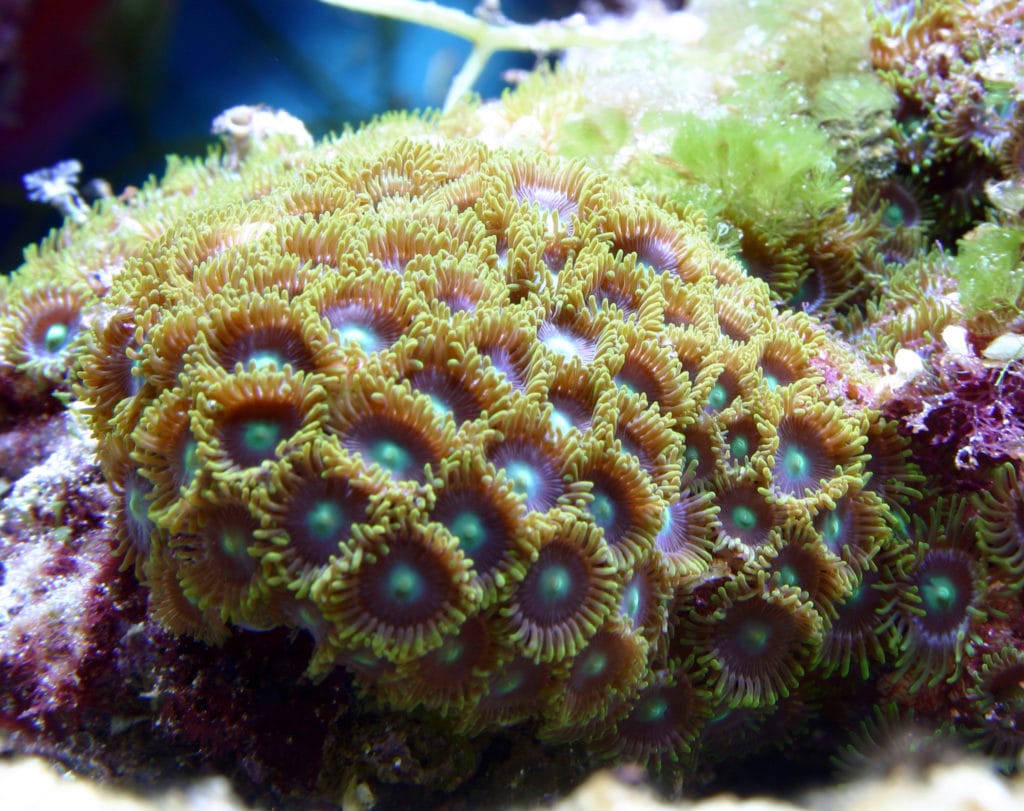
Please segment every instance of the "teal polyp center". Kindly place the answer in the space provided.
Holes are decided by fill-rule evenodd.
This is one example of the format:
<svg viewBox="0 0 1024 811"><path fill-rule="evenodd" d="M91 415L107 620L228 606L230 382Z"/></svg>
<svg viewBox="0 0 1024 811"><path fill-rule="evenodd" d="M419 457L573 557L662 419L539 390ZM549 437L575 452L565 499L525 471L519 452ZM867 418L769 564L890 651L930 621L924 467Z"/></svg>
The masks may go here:
<svg viewBox="0 0 1024 811"><path fill-rule="evenodd" d="M141 389L145 381L140 359L136 358L131 361L129 376L129 390L132 395L137 394Z"/></svg>
<svg viewBox="0 0 1024 811"><path fill-rule="evenodd" d="M840 516L834 511L826 514L822 523L821 530L823 538L826 543L830 548L835 546L842 536L843 532L843 522Z"/></svg>
<svg viewBox="0 0 1024 811"><path fill-rule="evenodd" d="M800 582L799 575L795 567L791 565L782 565L777 571L779 582L783 585L800 587Z"/></svg>
<svg viewBox="0 0 1024 811"><path fill-rule="evenodd" d="M555 543L542 549L520 585L520 610L533 622L546 626L552 626L568 621L586 600L590 587L590 572L587 564L582 558L583 552L574 545L567 543Z"/></svg>
<svg viewBox="0 0 1024 811"><path fill-rule="evenodd" d="M322 500L315 503L305 516L305 527L312 537L318 541L325 543L329 543L337 539L346 523L346 517L344 511L336 502L329 500Z"/></svg>
<svg viewBox="0 0 1024 811"><path fill-rule="evenodd" d="M258 370L263 370L277 368L282 368L285 364L285 360L281 353L271 350L262 350L251 353L248 358L248 365L252 365Z"/></svg>
<svg viewBox="0 0 1024 811"><path fill-rule="evenodd" d="M393 474L400 474L408 471L412 463L412 456L409 451L400 444L392 440L383 439L372 443L369 448L370 459Z"/></svg>
<svg viewBox="0 0 1024 811"><path fill-rule="evenodd" d="M868 594L868 586L862 582L855 587L850 595L842 605L852 608L855 608L864 602Z"/></svg>
<svg viewBox="0 0 1024 811"><path fill-rule="evenodd" d="M523 496L531 503L540 497L543 485L543 481L541 476L532 464L522 459L511 459L504 467L505 473L510 480L516 493Z"/></svg>
<svg viewBox="0 0 1024 811"><path fill-rule="evenodd" d="M197 441L190 437L185 443L181 458L182 466L182 486L186 485L193 480L199 468L198 447Z"/></svg>
<svg viewBox="0 0 1024 811"><path fill-rule="evenodd" d="M354 651L348 655L349 660L358 665L369 668L373 668L379 665L380 661L377 657L366 651Z"/></svg>
<svg viewBox="0 0 1024 811"><path fill-rule="evenodd" d="M454 516L447 527L452 535L456 537L460 546L465 553L471 557L483 547L487 539L487 532L483 521L477 513L470 511L462 511Z"/></svg>
<svg viewBox="0 0 1024 811"><path fill-rule="evenodd" d="M580 664L580 668L579 672L586 678L593 678L599 676L604 673L608 666L608 655L602 651L591 651L585 655Z"/></svg>
<svg viewBox="0 0 1024 811"><path fill-rule="evenodd" d="M803 305L812 305L818 297L819 292L816 278L813 273L802 281L798 289L787 302L788 306L797 310L801 309Z"/></svg>
<svg viewBox="0 0 1024 811"><path fill-rule="evenodd" d="M240 527L226 527L220 534L220 545L223 552L229 557L237 561L245 561L247 558L246 550L249 539L249 533Z"/></svg>
<svg viewBox="0 0 1024 811"><path fill-rule="evenodd" d="M617 511L615 501L604 491L595 489L592 494L594 498L588 506L588 510L593 518L595 523L603 529L608 529L615 523Z"/></svg>
<svg viewBox="0 0 1024 811"><path fill-rule="evenodd" d="M613 382L618 386L625 389L629 394L637 394L637 389L633 381L629 380L626 376L621 373L616 375Z"/></svg>
<svg viewBox="0 0 1024 811"><path fill-rule="evenodd" d="M401 606L409 606L414 604L425 594L425 585L421 573L413 566L404 562L396 562L387 573L385 586L387 597Z"/></svg>
<svg viewBox="0 0 1024 811"><path fill-rule="evenodd" d="M656 536L656 541L660 543L666 540L672 535L674 528L674 519L671 507L665 507L662 513L662 524Z"/></svg>
<svg viewBox="0 0 1024 811"><path fill-rule="evenodd" d="M47 327L44 335L43 344L47 352L52 353L58 353L66 344L70 334L70 330L68 325L62 322L55 322Z"/></svg>
<svg viewBox="0 0 1024 811"><path fill-rule="evenodd" d="M894 228L903 225L906 220L905 213L902 207L898 204L894 202L890 202L883 211L882 218L883 223L888 227Z"/></svg>
<svg viewBox="0 0 1024 811"><path fill-rule="evenodd" d="M758 516L755 510L746 505L737 505L732 509L731 514L733 523L741 530L752 530L758 527Z"/></svg>
<svg viewBox="0 0 1024 811"><path fill-rule="evenodd" d="M127 502L128 512L132 520L141 526L145 526L149 524L148 510L149 500L147 496L137 484L129 489Z"/></svg>
<svg viewBox="0 0 1024 811"><path fill-rule="evenodd" d="M771 626L766 622L755 619L747 619L737 630L736 641L739 647L747 655L760 655L766 651L772 639Z"/></svg>
<svg viewBox="0 0 1024 811"><path fill-rule="evenodd" d="M502 674L492 683L490 692L494 695L501 697L509 695L520 688L524 682L524 678L521 672L514 671L508 673Z"/></svg>
<svg viewBox="0 0 1024 811"><path fill-rule="evenodd" d="M669 703L662 695L653 695L641 701L636 708L633 715L634 719L643 723L658 723L665 719L669 712Z"/></svg>
<svg viewBox="0 0 1024 811"><path fill-rule="evenodd" d="M920 588L925 610L931 613L945 614L955 609L959 601L960 593L956 584L949 576L939 573L929 573L922 581Z"/></svg>
<svg viewBox="0 0 1024 811"><path fill-rule="evenodd" d="M576 342L570 337L560 333L555 333L544 340L545 345L554 353L559 356L569 359L580 355Z"/></svg>
<svg viewBox="0 0 1024 811"><path fill-rule="evenodd" d="M567 567L561 564L554 563L548 565L539 573L536 594L545 604L562 604L573 592L573 576Z"/></svg>
<svg viewBox="0 0 1024 811"><path fill-rule="evenodd" d="M281 438L282 430L280 424L272 420L257 419L248 421L243 425L242 439L246 449L254 455L268 457L272 455L275 447Z"/></svg>
<svg viewBox="0 0 1024 811"><path fill-rule="evenodd" d="M441 647L436 654L435 657L438 662L445 665L454 665L462 658L465 651L463 643L458 640L450 640Z"/></svg>
<svg viewBox="0 0 1024 811"><path fill-rule="evenodd" d="M710 408L717 411L726 407L729 402L729 397L727 389L722 383L719 382L714 384L709 394L707 403Z"/></svg>
<svg viewBox="0 0 1024 811"><path fill-rule="evenodd" d="M368 354L381 348L384 343L383 339L373 328L366 324L351 323L340 325L336 330L339 342L343 344L354 344L364 352Z"/></svg>
<svg viewBox="0 0 1024 811"><path fill-rule="evenodd" d="M738 435L730 441L730 452L734 459L742 461L749 455L750 449L750 444L746 437L742 435Z"/></svg>
<svg viewBox="0 0 1024 811"><path fill-rule="evenodd" d="M799 447L794 445L789 445L783 453L782 463L783 468L787 476L794 481L801 481L807 478L810 470L810 462L807 455L804 450Z"/></svg>
<svg viewBox="0 0 1024 811"><path fill-rule="evenodd" d="M429 397L432 411L438 416L443 418L454 411L451 405L438 395L432 393L428 395Z"/></svg>
<svg viewBox="0 0 1024 811"><path fill-rule="evenodd" d="M561 435L565 435L574 427L572 421L566 413L555 408L551 414L549 422L554 433Z"/></svg>
<svg viewBox="0 0 1024 811"><path fill-rule="evenodd" d="M643 597L641 589L638 583L634 581L626 585L620 606L620 612L631 620L635 624L639 617L642 607L643 601Z"/></svg>

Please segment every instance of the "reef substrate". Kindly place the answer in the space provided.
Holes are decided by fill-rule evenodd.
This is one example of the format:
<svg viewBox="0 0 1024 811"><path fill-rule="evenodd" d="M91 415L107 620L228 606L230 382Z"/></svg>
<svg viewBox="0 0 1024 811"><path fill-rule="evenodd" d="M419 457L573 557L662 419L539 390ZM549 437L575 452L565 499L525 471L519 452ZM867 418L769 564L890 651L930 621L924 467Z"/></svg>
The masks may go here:
<svg viewBox="0 0 1024 811"><path fill-rule="evenodd" d="M475 807L500 786L510 800L560 795L598 766L634 766L668 794L859 769L888 747L923 756L970 744L1012 769L1024 741L1021 461L1019 297L978 284L980 268L1020 271L1020 164L995 158L980 145L995 130L1000 151L1020 135L1020 14L1004 3L874 9L794 3L787 18L757 17L777 38L759 50L721 43L725 26L709 9L705 44L667 61L667 75L693 79L666 114L659 40L643 53L533 75L503 101L426 115L395 114L315 144L292 118L243 107L217 120L225 142L202 160L171 159L164 178L82 210L34 248L0 291L0 726L8 750L42 754L79 772L140 782L213 771L229 775L245 795L280 802ZM934 58L957 49L945 77L988 93L997 62L1004 103L975 105L982 122L953 149L918 158L921 130L905 143L909 108L935 139L953 138L944 96L899 66ZM989 175L988 200L955 205L949 164L970 149ZM820 29L847 34L821 61L789 59ZM706 80L713 54L734 58L729 82ZM625 97L622 82L651 77ZM956 256L936 241L960 239Z"/></svg>

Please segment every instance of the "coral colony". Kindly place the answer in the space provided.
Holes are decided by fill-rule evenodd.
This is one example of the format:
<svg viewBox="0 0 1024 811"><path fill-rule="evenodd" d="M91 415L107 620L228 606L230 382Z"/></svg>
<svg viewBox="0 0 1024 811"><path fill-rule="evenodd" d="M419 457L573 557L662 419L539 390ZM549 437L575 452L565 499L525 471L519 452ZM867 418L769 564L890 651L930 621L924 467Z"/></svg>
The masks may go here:
<svg viewBox="0 0 1024 811"><path fill-rule="evenodd" d="M30 193L63 207L69 222L32 248L0 292L0 468L4 482L0 552L0 724L8 750L41 753L83 773L136 780L219 769L254 796L349 800L355 790L422 803L501 786L511 795L557 791L602 765L637 764L666 791L697 791L750 757L776 758L795 772L857 766L912 724L916 745L953 740L1012 770L1024 745L1024 360L1024 63L1024 12L1017 2L879 2L694 3L682 14L640 8L620 43L567 52L563 67L529 75L498 103L456 101L445 114L395 114L315 144L289 115L240 106L218 119L225 145L199 160L171 159L164 177L85 209L75 188L79 167L70 162L27 178ZM690 25L690 46L646 32Z"/></svg>

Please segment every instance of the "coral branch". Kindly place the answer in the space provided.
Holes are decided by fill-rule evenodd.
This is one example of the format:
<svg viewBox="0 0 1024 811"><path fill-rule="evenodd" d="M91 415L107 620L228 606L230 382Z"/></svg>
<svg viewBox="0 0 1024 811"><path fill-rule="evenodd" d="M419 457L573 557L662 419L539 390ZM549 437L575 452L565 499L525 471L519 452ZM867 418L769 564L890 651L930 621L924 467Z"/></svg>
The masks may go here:
<svg viewBox="0 0 1024 811"><path fill-rule="evenodd" d="M655 33L626 26L598 26L588 22L582 14L574 14L560 20L542 20L533 24L516 23L504 17L496 6L492 9L489 4L481 4L475 16L425 0L320 0L328 4L353 11L381 16L426 26L455 35L471 43L473 48L465 63L453 79L443 107L449 109L469 92L493 53L500 51L529 51L538 54L545 54L574 47L605 47L619 44L630 39Z"/></svg>

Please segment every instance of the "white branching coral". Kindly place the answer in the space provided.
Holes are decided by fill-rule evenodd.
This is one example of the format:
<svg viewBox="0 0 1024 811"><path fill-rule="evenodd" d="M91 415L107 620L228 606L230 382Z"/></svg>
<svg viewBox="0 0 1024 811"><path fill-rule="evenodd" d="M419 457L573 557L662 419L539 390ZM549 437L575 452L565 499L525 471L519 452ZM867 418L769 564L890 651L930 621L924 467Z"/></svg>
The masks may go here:
<svg viewBox="0 0 1024 811"><path fill-rule="evenodd" d="M225 110L212 120L211 134L222 136L226 144L228 164L233 167L246 157L252 149L262 149L273 136L287 139L289 147L308 148L313 146L313 138L300 119L283 110L270 108L265 105L235 105Z"/></svg>
<svg viewBox="0 0 1024 811"><path fill-rule="evenodd" d="M59 209L68 218L80 224L86 220L89 208L81 197L77 187L82 166L78 160L70 159L61 161L52 166L38 169L23 176L23 182L30 200L51 205Z"/></svg>
<svg viewBox="0 0 1024 811"><path fill-rule="evenodd" d="M543 20L530 24L515 23L504 16L500 8L500 0L485 0L478 5L473 15L426 0L321 0L328 4L354 11L387 17L426 26L455 35L472 43L472 50L464 65L453 79L443 107L449 109L469 92L493 53L500 51L523 51L546 54L577 47L590 48L613 46L652 35L656 29L642 23L654 18L636 16L628 26L620 19L613 25L602 25L577 13L559 20ZM690 25L673 27L674 39L696 39L703 31L703 24L689 15L679 12L688 18Z"/></svg>

